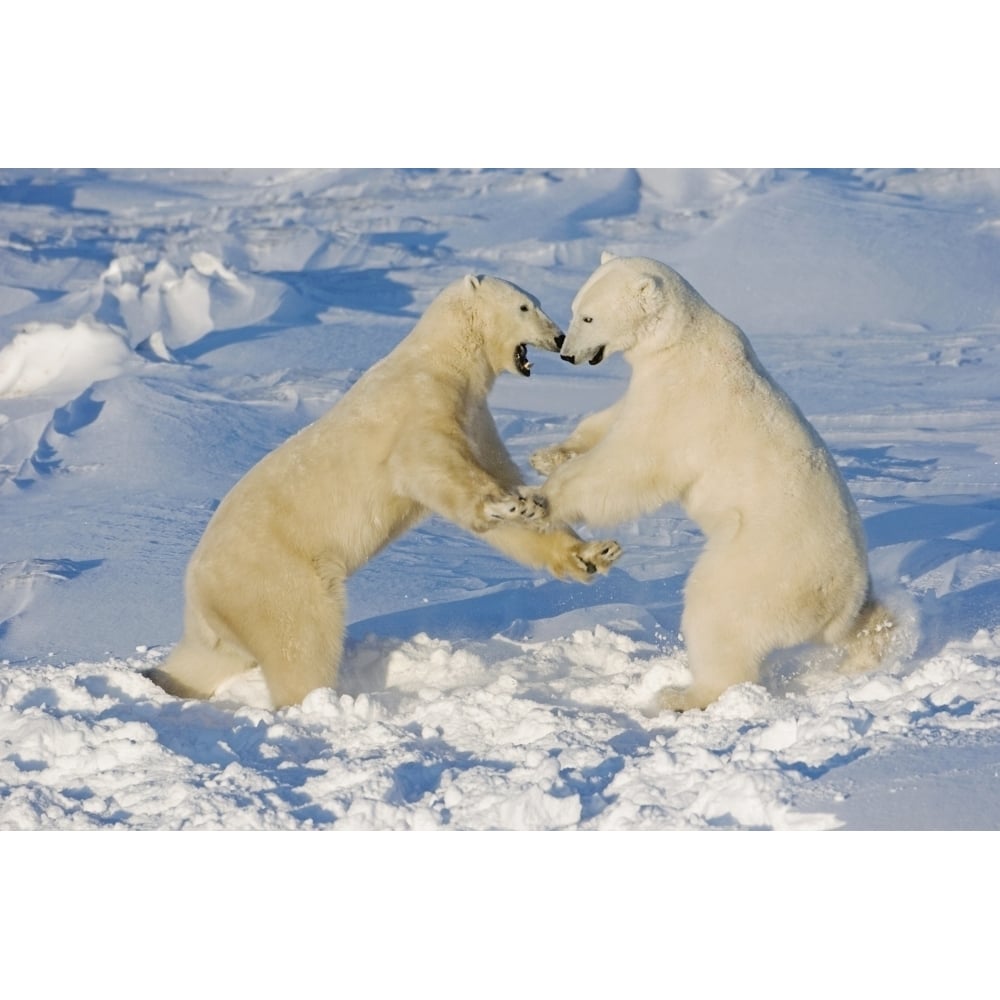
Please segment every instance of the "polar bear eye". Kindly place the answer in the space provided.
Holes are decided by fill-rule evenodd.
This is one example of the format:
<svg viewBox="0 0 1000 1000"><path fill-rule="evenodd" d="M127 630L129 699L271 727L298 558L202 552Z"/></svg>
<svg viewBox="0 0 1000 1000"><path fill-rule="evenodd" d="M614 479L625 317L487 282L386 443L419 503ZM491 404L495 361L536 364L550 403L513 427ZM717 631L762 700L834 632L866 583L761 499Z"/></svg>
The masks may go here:
<svg viewBox="0 0 1000 1000"><path fill-rule="evenodd" d="M593 317L591 316L585 316L581 318L583 322L588 324L593 322Z"/></svg>
<svg viewBox="0 0 1000 1000"><path fill-rule="evenodd" d="M523 304L519 307L522 312L526 312L529 311L529 307L527 304Z"/></svg>

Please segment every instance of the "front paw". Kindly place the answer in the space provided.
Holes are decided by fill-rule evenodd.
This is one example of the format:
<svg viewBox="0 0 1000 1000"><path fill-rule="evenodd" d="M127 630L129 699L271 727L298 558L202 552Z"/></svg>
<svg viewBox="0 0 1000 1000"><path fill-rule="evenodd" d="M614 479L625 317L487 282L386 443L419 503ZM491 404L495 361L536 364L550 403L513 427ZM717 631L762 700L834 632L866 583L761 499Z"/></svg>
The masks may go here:
<svg viewBox="0 0 1000 1000"><path fill-rule="evenodd" d="M539 493L518 493L505 494L501 497L485 500L483 507L486 518L492 521L507 520L527 521L536 524L546 520L549 512L547 499Z"/></svg>
<svg viewBox="0 0 1000 1000"><path fill-rule="evenodd" d="M610 540L582 543L573 554L578 565L586 574L591 575L598 573L606 574L622 553L621 547L616 541Z"/></svg>
<svg viewBox="0 0 1000 1000"><path fill-rule="evenodd" d="M532 467L541 475L548 476L557 468L573 457L576 453L559 445L537 450L530 455L529 460Z"/></svg>

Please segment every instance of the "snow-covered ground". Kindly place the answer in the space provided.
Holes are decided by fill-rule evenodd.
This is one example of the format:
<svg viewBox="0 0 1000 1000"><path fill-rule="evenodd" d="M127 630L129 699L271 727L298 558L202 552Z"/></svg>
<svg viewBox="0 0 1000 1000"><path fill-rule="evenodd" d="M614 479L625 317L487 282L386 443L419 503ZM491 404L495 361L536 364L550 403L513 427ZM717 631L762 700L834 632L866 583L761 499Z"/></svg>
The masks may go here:
<svg viewBox="0 0 1000 1000"><path fill-rule="evenodd" d="M1000 170L726 170L254 171L0 171L0 830L267 830L990 830L1000 828ZM468 272L500 274L533 292L558 323L604 248L666 260L747 332L764 362L829 442L865 517L875 581L906 622L898 659L868 677L830 676L810 651L779 658L760 684L734 688L703 713L652 713L654 692L686 677L679 627L683 582L701 543L696 529L673 507L618 528L625 554L610 575L587 586L556 582L513 563L450 524L433 518L392 546L349 581L349 633L341 683L277 712L252 674L207 704L171 699L142 676L180 636L183 567L218 499L260 456L335 403L357 376L395 345L442 286ZM532 379L500 378L490 402L506 442L532 482L526 456L623 391L628 369L618 356L582 372L536 351Z"/></svg>

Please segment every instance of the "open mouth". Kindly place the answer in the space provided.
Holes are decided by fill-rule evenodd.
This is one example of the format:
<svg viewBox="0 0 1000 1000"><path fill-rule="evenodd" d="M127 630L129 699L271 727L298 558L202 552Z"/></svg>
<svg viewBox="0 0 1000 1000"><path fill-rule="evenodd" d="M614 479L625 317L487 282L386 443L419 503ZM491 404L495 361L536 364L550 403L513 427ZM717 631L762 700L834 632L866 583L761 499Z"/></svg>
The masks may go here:
<svg viewBox="0 0 1000 1000"><path fill-rule="evenodd" d="M603 360L605 352L605 345L601 345L597 350L593 356L589 359L588 363L591 365L597 365ZM575 365L577 363L575 355L571 355L561 354L561 359Z"/></svg>
<svg viewBox="0 0 1000 1000"><path fill-rule="evenodd" d="M527 353L527 345L523 343L517 345L514 354L514 364L517 371L522 375L526 377L530 377L531 364L528 360Z"/></svg>

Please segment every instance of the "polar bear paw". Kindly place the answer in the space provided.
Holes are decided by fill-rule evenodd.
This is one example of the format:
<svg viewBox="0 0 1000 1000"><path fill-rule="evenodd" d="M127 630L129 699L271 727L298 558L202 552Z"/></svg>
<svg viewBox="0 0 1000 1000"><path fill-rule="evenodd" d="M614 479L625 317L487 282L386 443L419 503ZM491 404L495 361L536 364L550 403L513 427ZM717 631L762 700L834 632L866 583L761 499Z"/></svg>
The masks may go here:
<svg viewBox="0 0 1000 1000"><path fill-rule="evenodd" d="M614 540L604 540L585 543L581 544L573 553L578 565L587 574L606 573L622 553L621 546Z"/></svg>
<svg viewBox="0 0 1000 1000"><path fill-rule="evenodd" d="M487 499L482 506L487 519L493 521L517 520L537 523L545 521L548 517L548 501L542 494L517 492L506 494L498 498Z"/></svg>
<svg viewBox="0 0 1000 1000"><path fill-rule="evenodd" d="M546 476L550 475L554 470L567 461L576 456L577 452L558 445L537 450L530 455L529 460L532 467L540 474Z"/></svg>
<svg viewBox="0 0 1000 1000"><path fill-rule="evenodd" d="M659 709L681 713L694 710L703 710L718 696L698 691L692 688L684 689L665 688L658 693Z"/></svg>

